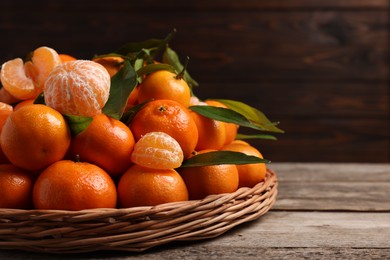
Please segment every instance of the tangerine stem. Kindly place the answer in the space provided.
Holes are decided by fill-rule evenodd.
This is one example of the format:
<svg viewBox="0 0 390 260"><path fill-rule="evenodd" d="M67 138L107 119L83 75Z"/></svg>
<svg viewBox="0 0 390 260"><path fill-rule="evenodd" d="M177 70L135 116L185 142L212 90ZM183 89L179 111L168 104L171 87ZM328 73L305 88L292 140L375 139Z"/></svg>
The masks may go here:
<svg viewBox="0 0 390 260"><path fill-rule="evenodd" d="M189 61L190 57L189 59L189 56L187 56L185 62L185 63L182 70L179 74L177 74L175 78L178 79L178 80L183 79L185 71L186 71Z"/></svg>

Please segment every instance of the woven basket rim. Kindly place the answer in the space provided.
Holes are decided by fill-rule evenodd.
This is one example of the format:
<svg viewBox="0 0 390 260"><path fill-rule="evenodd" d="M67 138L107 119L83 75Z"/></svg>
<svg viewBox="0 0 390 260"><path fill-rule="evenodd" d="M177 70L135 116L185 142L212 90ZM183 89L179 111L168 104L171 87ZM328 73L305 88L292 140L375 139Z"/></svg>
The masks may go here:
<svg viewBox="0 0 390 260"><path fill-rule="evenodd" d="M254 220L265 214L272 207L276 200L278 182L276 173L268 168L265 180L259 183L252 188L243 187L232 193L214 195L210 195L203 199L161 204L156 206L147 206L127 208L109 208L89 209L77 211L59 210L44 210L0 209L0 249L15 249L27 251L58 253L74 253L104 250L132 251L136 252L143 251L149 248L175 241L195 240L206 239L218 236L235 226L245 222Z"/></svg>

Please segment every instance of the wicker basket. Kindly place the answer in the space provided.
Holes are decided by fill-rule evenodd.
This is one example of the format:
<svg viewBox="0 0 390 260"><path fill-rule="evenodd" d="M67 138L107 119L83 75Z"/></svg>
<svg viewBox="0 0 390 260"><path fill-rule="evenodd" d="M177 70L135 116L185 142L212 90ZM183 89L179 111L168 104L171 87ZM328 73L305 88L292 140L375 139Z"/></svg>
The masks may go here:
<svg viewBox="0 0 390 260"><path fill-rule="evenodd" d="M58 253L74 253L107 250L129 251L140 252L152 247L174 241L197 240L206 239L218 236L235 226L245 222L254 220L265 214L275 202L277 193L277 176L272 170L268 170L265 181L258 184L252 188L241 188L233 193L209 196L202 200L189 201L163 204L153 207L139 207L119 209L99 209L76 211L0 209L0 249L15 249L27 251Z"/></svg>

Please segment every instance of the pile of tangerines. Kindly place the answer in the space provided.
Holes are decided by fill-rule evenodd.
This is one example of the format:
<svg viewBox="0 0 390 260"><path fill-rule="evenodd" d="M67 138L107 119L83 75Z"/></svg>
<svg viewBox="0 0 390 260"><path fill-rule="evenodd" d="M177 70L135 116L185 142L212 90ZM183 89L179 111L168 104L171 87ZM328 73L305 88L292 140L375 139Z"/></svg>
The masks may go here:
<svg viewBox="0 0 390 260"><path fill-rule="evenodd" d="M78 210L94 208L118 208L140 206L149 206L192 199L201 199L211 194L231 193L242 187L251 187L264 180L266 172L266 162L259 151L248 143L237 139L239 126L258 125L249 115L251 111L241 103L227 100L198 100L192 88L196 83L189 75L186 69L177 59L177 54L162 41L154 44L147 53L144 46L131 51L130 45L114 53L95 57L90 60L78 59L72 56L58 53L53 49L45 46L35 49L28 60L17 58L4 62L1 68L0 111L0 208ZM151 51L160 50L162 45L165 49L163 61L157 62ZM249 113L239 113L240 109ZM252 108L255 114L260 111Z"/></svg>

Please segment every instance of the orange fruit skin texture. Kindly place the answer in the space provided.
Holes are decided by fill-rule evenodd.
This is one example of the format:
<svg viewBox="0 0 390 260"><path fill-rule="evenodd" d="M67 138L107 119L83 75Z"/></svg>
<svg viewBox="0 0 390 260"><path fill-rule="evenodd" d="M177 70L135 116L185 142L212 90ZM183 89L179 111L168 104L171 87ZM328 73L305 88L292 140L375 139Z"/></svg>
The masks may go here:
<svg viewBox="0 0 390 260"><path fill-rule="evenodd" d="M120 57L103 57L99 58L94 58L93 61L98 63L105 67L111 77L113 77L123 66L124 59Z"/></svg>
<svg viewBox="0 0 390 260"><path fill-rule="evenodd" d="M160 70L150 74L141 82L139 91L138 96L138 102L141 103L151 99L168 99L173 100L181 104L185 107L188 107L190 103L191 93L190 87L188 85L183 79L177 79L175 74L169 71L165 70Z"/></svg>
<svg viewBox="0 0 390 260"><path fill-rule="evenodd" d="M67 61L72 61L76 60L76 58L70 55L66 54L59 54L60 59L62 63L69 62Z"/></svg>
<svg viewBox="0 0 390 260"><path fill-rule="evenodd" d="M5 103L0 102L0 133L1 133L3 126L5 122L10 115L13 111L13 107ZM4 155L3 151L0 144L0 164L9 163L9 162L8 158Z"/></svg>
<svg viewBox="0 0 390 260"><path fill-rule="evenodd" d="M78 154L80 160L92 163L102 168L112 176L116 176L124 172L131 164L131 155L133 151L135 143L134 136L128 127L123 123L104 114L100 114L93 117L93 120L87 129L72 138L70 150L71 159L75 159Z"/></svg>
<svg viewBox="0 0 390 260"><path fill-rule="evenodd" d="M48 106L35 104L23 107L11 114L6 121L1 132L0 141L4 153L11 163L20 168L33 171L40 170L61 159L65 156L70 144L71 135L67 123L61 114Z"/></svg>
<svg viewBox="0 0 390 260"><path fill-rule="evenodd" d="M266 163L257 163L255 164L249 164L237 165L238 175L239 173L239 187L247 187L251 188L260 182L263 181L266 175ZM225 146L220 150L227 150L232 151L241 152L247 155L257 156L255 157L263 158L262 154L254 147L248 144L243 143L236 140L230 144Z"/></svg>
<svg viewBox="0 0 390 260"><path fill-rule="evenodd" d="M35 99L26 99L28 100L24 100L20 102L15 105L14 110L15 111L21 108L21 107L34 104Z"/></svg>
<svg viewBox="0 0 390 260"><path fill-rule="evenodd" d="M138 140L144 135L149 132L164 132L173 137L180 145L183 151L184 158L188 158L195 149L198 139L198 130L196 125L189 113L188 109L177 102L172 100L155 100L147 103L135 116L130 124L130 128L134 135L136 140Z"/></svg>
<svg viewBox="0 0 390 260"><path fill-rule="evenodd" d="M37 209L79 210L97 208L115 208L117 201L117 193L115 183L111 178L104 170L97 166L92 164L80 162L75 162L68 160L61 160L51 165L40 174L35 183L33 189L33 205Z"/></svg>
<svg viewBox="0 0 390 260"><path fill-rule="evenodd" d="M144 167L137 165L132 165L121 177L118 184L118 198L120 207L152 206L164 203L183 201L188 200L188 192L185 184L178 172L173 169L153 169Z"/></svg>
<svg viewBox="0 0 390 260"><path fill-rule="evenodd" d="M48 77L43 91L46 105L52 107L63 114L82 116L93 116L102 112L101 110L107 101L109 96L110 84L110 76L105 68L101 65L95 62L87 60L76 60L63 63L55 68Z"/></svg>
<svg viewBox="0 0 390 260"><path fill-rule="evenodd" d="M239 125L238 125L231 123L222 122L223 125L225 125L226 133L226 139L224 144L228 144L235 140L236 136L238 131ZM208 105L217 107L228 108L228 107L220 102L213 100L207 100L204 102Z"/></svg>
<svg viewBox="0 0 390 260"><path fill-rule="evenodd" d="M0 208L28 209L32 208L32 193L34 182L34 180L30 173L24 170L20 169L15 166L11 164L0 164Z"/></svg>
<svg viewBox="0 0 390 260"><path fill-rule="evenodd" d="M225 125L223 122L211 119L203 116L193 111L190 111L190 115L194 120L197 126L198 132L198 142L195 149L198 151L206 149L214 149L218 150L225 144L226 138L226 130Z"/></svg>
<svg viewBox="0 0 390 260"><path fill-rule="evenodd" d="M237 190L239 182L239 178L238 171L236 165L221 164L221 165L202 166L194 167L180 168L179 172L187 186L189 194L189 199L194 200L202 199L209 195L215 194L219 194L235 192ZM198 152L203 153L215 150L208 149Z"/></svg>

